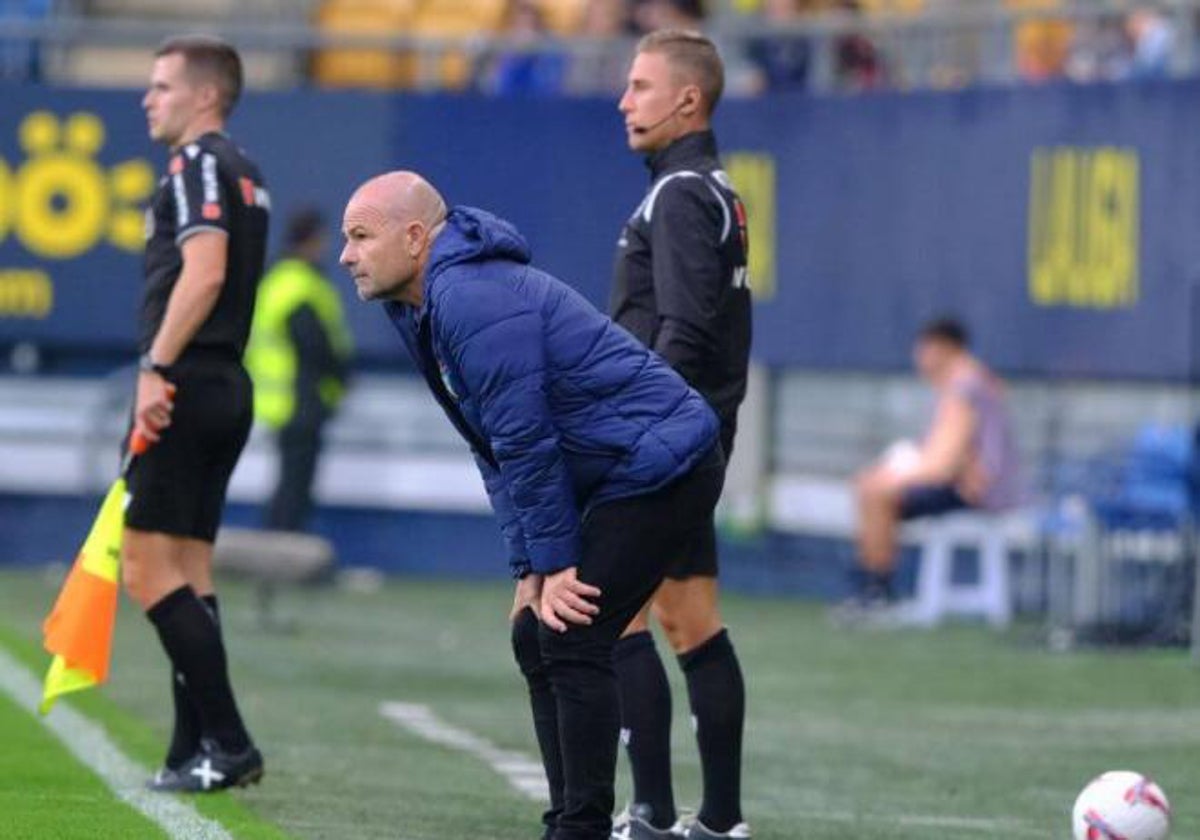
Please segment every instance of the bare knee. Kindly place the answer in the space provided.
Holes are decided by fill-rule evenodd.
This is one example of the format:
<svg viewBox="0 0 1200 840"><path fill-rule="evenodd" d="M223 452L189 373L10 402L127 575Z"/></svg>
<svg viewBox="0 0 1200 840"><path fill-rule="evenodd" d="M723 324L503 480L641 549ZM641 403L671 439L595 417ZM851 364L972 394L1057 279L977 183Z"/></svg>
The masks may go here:
<svg viewBox="0 0 1200 840"><path fill-rule="evenodd" d="M159 535L144 534L127 530L122 555L122 584L126 593L146 611L171 592L188 583L172 557L170 539Z"/></svg>
<svg viewBox="0 0 1200 840"><path fill-rule="evenodd" d="M886 503L894 496L889 482L879 467L866 470L855 478L855 493L861 504L868 505L877 505Z"/></svg>
<svg viewBox="0 0 1200 840"><path fill-rule="evenodd" d="M724 627L716 603L704 601L667 600L655 602L654 615L662 627L670 645L676 654L685 653L698 647L718 633Z"/></svg>
<svg viewBox="0 0 1200 840"><path fill-rule="evenodd" d="M143 558L127 553L122 562L122 584L127 595L145 610L160 600L161 596L157 597L158 591L154 573L148 567L149 563Z"/></svg>

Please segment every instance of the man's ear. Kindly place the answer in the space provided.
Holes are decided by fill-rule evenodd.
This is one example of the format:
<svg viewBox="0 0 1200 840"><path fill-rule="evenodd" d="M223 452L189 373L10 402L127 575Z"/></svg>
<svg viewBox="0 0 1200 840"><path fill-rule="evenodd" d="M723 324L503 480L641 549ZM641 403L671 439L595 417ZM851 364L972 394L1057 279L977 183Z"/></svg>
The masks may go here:
<svg viewBox="0 0 1200 840"><path fill-rule="evenodd" d="M222 112L221 103L221 94L218 86L215 82L208 81L197 84L197 92L202 108L211 108L219 114Z"/></svg>
<svg viewBox="0 0 1200 840"><path fill-rule="evenodd" d="M426 230L424 224L419 221L411 221L406 228L406 245L410 257L415 259L420 254L425 242L425 236Z"/></svg>
<svg viewBox="0 0 1200 840"><path fill-rule="evenodd" d="M701 91L697 85L687 85L682 92L679 108L680 113L687 116L691 116L697 113L703 106L703 99Z"/></svg>

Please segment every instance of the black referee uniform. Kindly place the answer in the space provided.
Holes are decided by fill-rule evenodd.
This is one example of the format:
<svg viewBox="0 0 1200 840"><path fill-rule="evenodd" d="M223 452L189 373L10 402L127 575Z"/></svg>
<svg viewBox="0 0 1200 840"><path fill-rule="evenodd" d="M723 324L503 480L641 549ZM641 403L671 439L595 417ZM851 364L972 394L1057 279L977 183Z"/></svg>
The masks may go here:
<svg viewBox="0 0 1200 840"><path fill-rule="evenodd" d="M170 297L185 265L180 245L189 237L208 230L226 234L226 270L219 296L210 314L172 365L161 372L176 388L171 423L158 442L136 460L129 477L131 499L126 511L126 525L136 530L213 542L220 522L228 483L250 431L253 415L252 384L241 362L250 329L257 286L263 271L268 229L269 198L257 167L224 133L213 131L172 152L166 175L160 181L147 214L146 280L141 312L139 347L145 359L162 324ZM176 722L164 766L149 783L152 790L201 792L257 780L263 773L263 760L245 728L230 684L215 595L198 596L189 584L173 591L146 611L171 661Z"/></svg>
<svg viewBox="0 0 1200 840"><path fill-rule="evenodd" d="M751 302L747 273L748 249L745 208L721 167L714 133L705 130L686 134L646 158L652 177L650 189L626 224L619 241L611 309L614 320L668 361L713 407L721 423L720 439L727 463L733 449L738 407L745 397L751 332ZM723 629L693 649L679 652L701 759L704 794L697 820L688 836L722 836L741 821L740 789L745 700L743 677L729 634ZM613 654L621 698L623 739L630 759L634 792L629 815L666 837L676 816L671 769L671 690L651 633L644 631L623 636ZM715 521L710 516L695 536L689 553L668 559L666 577L675 580L718 576L718 559Z"/></svg>
<svg viewBox="0 0 1200 840"><path fill-rule="evenodd" d="M626 224L619 241L611 308L613 319L654 350L706 398L721 420L721 441L727 464L733 448L738 408L745 395L751 335L751 298L747 280L747 237L745 208L721 167L714 135L709 130L686 135L647 159L653 180L650 190ZM671 571L670 577L716 576L717 561L714 535L709 548Z"/></svg>
<svg viewBox="0 0 1200 840"><path fill-rule="evenodd" d="M258 169L225 133L210 132L173 153L165 176L159 183L147 215L148 235L144 266L146 282L141 312L139 351L148 353L162 322L169 298L184 266L180 243L203 230L225 232L228 240L225 282L214 308L166 376L177 388L171 426L156 445L138 459L130 477L131 502L126 514L126 524L135 529L211 541L215 540L228 482L248 436L253 419L252 384L241 363L251 323L257 285L263 273L267 239L269 198Z"/></svg>

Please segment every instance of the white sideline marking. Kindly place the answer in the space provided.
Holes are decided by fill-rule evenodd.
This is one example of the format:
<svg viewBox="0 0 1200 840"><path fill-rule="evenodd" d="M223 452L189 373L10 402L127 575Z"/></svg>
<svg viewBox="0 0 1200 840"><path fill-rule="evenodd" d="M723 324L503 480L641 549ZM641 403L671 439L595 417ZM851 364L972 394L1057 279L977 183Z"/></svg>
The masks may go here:
<svg viewBox="0 0 1200 840"><path fill-rule="evenodd" d="M796 818L801 820L808 819L820 822L852 823L856 822L894 825L906 827L992 833L1003 830L1007 836L1044 837L1044 832L1036 831L1018 821L999 819L925 815L884 814L812 811L797 813Z"/></svg>
<svg viewBox="0 0 1200 840"><path fill-rule="evenodd" d="M397 702L383 702L378 709L382 716L430 742L463 752L480 759L525 797L536 802L549 802L548 786L541 763L523 752L501 749L486 739L442 721L426 705Z"/></svg>
<svg viewBox="0 0 1200 840"><path fill-rule="evenodd" d="M76 758L100 777L115 795L165 830L168 835L176 840L233 840L232 836L218 823L202 816L190 805L170 796L149 792L144 786L150 772L126 756L111 740L101 727L61 702L41 721ZM36 715L41 696L41 686L22 664L0 649L0 688L24 708Z"/></svg>
<svg viewBox="0 0 1200 840"><path fill-rule="evenodd" d="M379 708L380 714L412 733L430 742L463 752L481 760L506 779L514 789L533 801L547 802L549 798L547 784L541 764L524 753L499 748L486 739L442 721L427 705L401 702L383 702ZM990 833L1002 831L1013 837L1041 837L1045 835L1016 820L926 815L879 814L831 811L809 811L793 815L794 819L822 822L887 824L907 827Z"/></svg>

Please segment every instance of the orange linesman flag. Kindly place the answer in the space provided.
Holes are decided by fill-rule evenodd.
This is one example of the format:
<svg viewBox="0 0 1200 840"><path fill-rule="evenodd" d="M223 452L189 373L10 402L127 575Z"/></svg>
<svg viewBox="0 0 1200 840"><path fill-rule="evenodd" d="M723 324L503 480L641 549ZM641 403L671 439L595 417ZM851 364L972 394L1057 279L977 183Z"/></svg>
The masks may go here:
<svg viewBox="0 0 1200 840"><path fill-rule="evenodd" d="M59 696L103 683L108 677L112 639L118 603L121 546L127 493L125 475L132 458L146 449L146 442L135 434L121 477L116 480L106 495L91 529L50 613L43 623L44 646L54 657L45 678L40 713L47 714Z"/></svg>

